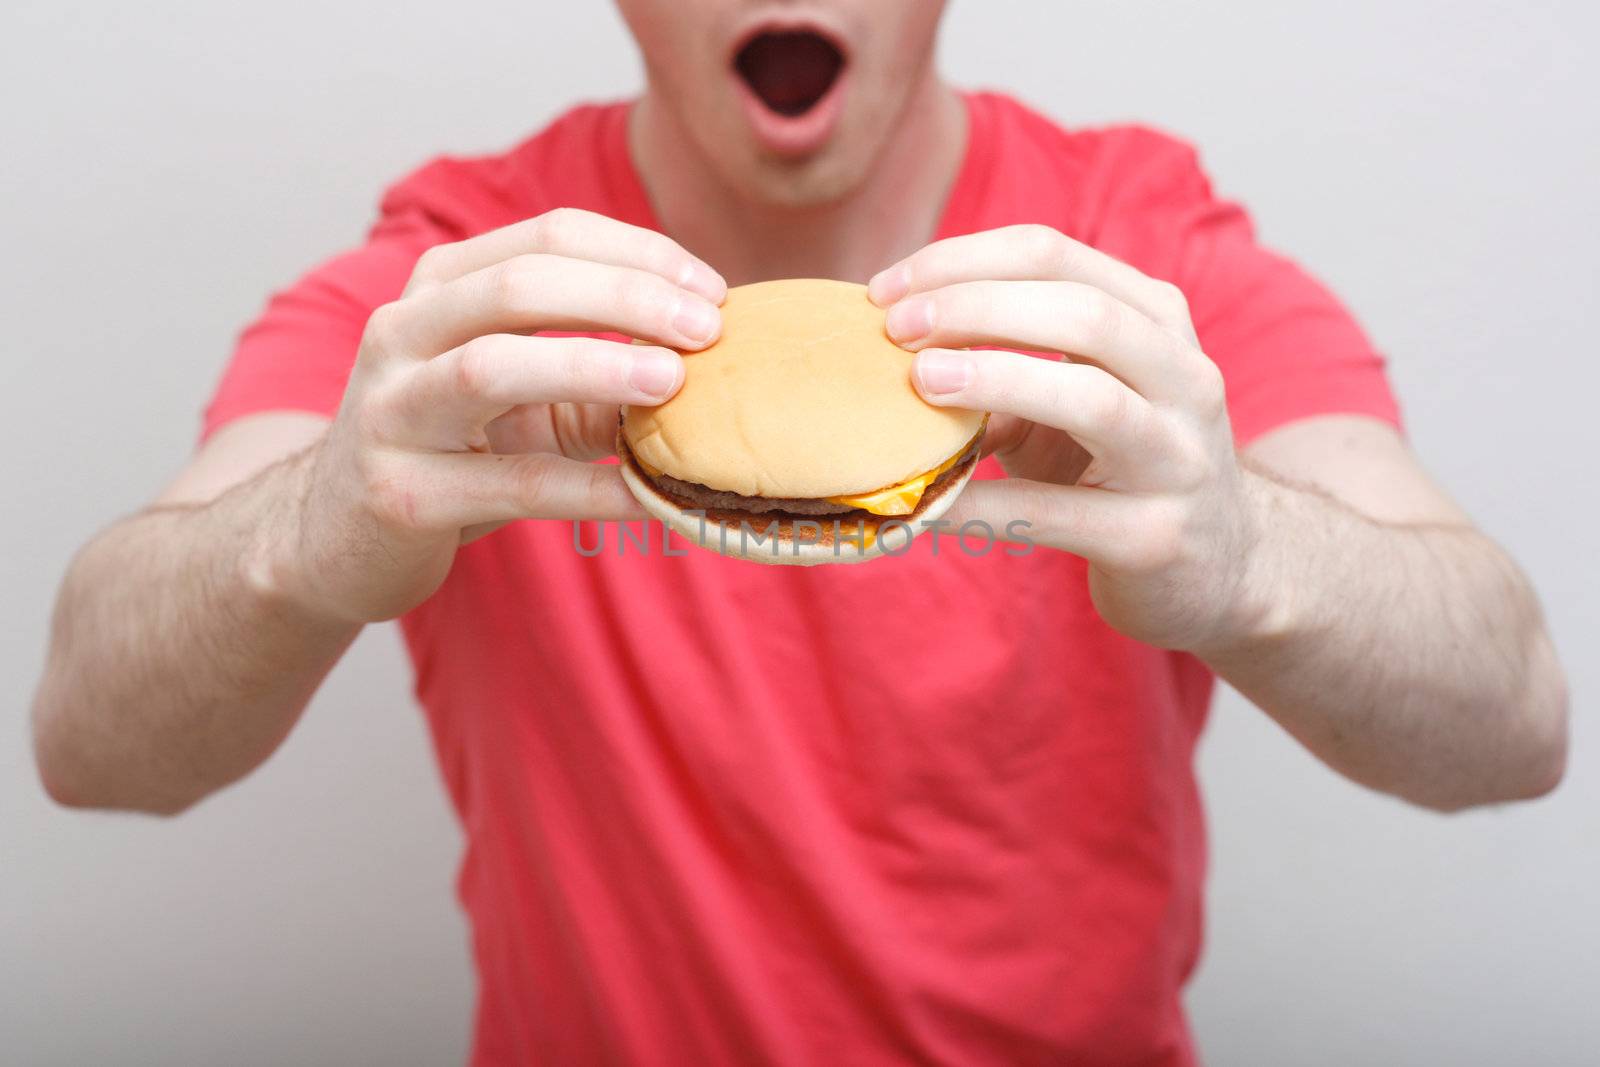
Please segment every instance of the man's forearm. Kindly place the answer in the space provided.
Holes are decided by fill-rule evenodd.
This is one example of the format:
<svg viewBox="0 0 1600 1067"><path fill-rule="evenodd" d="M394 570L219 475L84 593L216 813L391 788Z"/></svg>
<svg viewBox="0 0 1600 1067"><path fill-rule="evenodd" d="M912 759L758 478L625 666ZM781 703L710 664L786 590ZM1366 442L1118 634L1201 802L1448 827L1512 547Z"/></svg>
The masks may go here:
<svg viewBox="0 0 1600 1067"><path fill-rule="evenodd" d="M1510 559L1487 538L1467 526L1392 526L1367 519L1329 497L1252 472L1250 497L1259 534L1246 581L1256 620L1243 635L1202 653L1213 668L1332 767L1357 781L1429 806L1448 809L1544 793L1560 778L1565 756L1566 699L1563 679L1531 587Z"/></svg>
<svg viewBox="0 0 1600 1067"><path fill-rule="evenodd" d="M296 535L310 452L282 461L207 504L154 508L119 522L90 543L72 563L58 600L49 657L33 711L40 770L52 795L67 804L173 812L247 773L268 756L286 734L316 687L360 628L352 623L319 618L273 591L273 553Z"/></svg>

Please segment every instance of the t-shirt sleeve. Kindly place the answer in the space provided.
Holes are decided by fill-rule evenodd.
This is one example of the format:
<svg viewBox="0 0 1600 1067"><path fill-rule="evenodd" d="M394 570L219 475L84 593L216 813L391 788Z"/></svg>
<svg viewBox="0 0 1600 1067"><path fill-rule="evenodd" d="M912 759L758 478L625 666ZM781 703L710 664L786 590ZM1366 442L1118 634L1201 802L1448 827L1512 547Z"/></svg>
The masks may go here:
<svg viewBox="0 0 1600 1067"><path fill-rule="evenodd" d="M1360 414L1401 427L1400 412L1385 371L1385 361L1339 297L1295 262L1260 245L1247 212L1236 203L1216 197L1192 147L1151 131L1137 131L1146 162L1123 190L1124 209L1117 214L1146 233L1133 235L1129 247L1163 249L1144 270L1177 284L1185 292L1201 346L1223 372L1234 436L1241 447L1269 430L1299 419L1326 414Z"/></svg>
<svg viewBox="0 0 1600 1067"><path fill-rule="evenodd" d="M308 412L332 417L340 404L367 319L374 309L400 296L421 252L439 239L425 214L419 211L385 215L370 232L365 244L318 265L287 288L273 294L258 317L241 332L232 355L204 411L201 430L202 441L224 425L246 415L275 410Z"/></svg>

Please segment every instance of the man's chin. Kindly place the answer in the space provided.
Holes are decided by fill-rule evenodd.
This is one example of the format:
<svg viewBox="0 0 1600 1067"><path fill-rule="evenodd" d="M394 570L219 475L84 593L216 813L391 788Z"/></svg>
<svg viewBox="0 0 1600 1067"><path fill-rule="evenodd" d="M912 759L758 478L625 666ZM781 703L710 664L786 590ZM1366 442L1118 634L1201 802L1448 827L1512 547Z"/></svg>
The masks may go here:
<svg viewBox="0 0 1600 1067"><path fill-rule="evenodd" d="M812 156L800 159L763 156L752 158L734 174L724 174L724 179L748 201L773 207L796 210L831 206L845 199L860 186L865 176L865 167L851 167L837 152L825 150Z"/></svg>

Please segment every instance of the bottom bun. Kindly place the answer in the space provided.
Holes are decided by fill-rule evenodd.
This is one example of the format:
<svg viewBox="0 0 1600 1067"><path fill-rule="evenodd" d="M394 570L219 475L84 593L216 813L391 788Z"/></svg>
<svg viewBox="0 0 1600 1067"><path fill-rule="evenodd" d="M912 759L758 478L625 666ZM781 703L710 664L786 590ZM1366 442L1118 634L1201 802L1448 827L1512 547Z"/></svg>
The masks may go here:
<svg viewBox="0 0 1600 1067"><path fill-rule="evenodd" d="M680 535L703 548L729 557L776 565L811 565L861 562L882 556L902 554L905 546L948 510L969 480L978 462L977 449L926 490L913 512L902 516L878 516L856 511L849 516L801 516L778 512L759 514L734 510L689 510L651 480L638 465L620 432L616 444L623 481L647 512ZM860 544L863 537L870 542L864 549Z"/></svg>

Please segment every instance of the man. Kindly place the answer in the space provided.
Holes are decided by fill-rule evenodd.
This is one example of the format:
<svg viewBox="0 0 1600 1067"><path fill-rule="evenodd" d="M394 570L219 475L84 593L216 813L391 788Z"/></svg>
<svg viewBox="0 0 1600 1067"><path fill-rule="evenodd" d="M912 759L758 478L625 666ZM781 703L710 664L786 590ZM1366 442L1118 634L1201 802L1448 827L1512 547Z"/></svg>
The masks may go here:
<svg viewBox="0 0 1600 1067"><path fill-rule="evenodd" d="M40 773L63 804L178 812L264 761L363 623L400 616L447 784L468 836L460 884L481 977L475 1063L1192 1063L1179 997L1197 954L1204 842L1191 760L1215 673L1236 685L1320 758L1353 780L1441 810L1540 794L1560 780L1566 747L1564 686L1528 583L1422 473L1403 442L1379 357L1335 299L1292 264L1258 247L1242 210L1214 197L1189 148L1140 127L1066 132L1005 97L954 93L931 66L940 5L912 0L794 5L621 0L649 73L637 104L579 108L504 156L434 162L391 189L368 242L281 292L245 334L206 417L204 446L158 502L91 541L66 576L35 716ZM607 456L619 405L660 403L682 383L682 357L714 339L726 286L785 275L867 280L929 403L994 411L983 469L950 518L1027 523L1032 552L968 555L921 537L904 556L857 567L761 568L711 554L578 553L571 522L641 518Z"/></svg>

